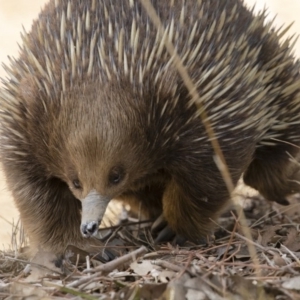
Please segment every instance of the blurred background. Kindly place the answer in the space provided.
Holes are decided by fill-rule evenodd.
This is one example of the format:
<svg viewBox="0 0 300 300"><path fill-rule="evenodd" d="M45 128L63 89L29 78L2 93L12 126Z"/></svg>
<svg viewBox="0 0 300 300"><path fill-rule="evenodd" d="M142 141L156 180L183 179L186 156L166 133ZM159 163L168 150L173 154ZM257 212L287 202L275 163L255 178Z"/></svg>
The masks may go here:
<svg viewBox="0 0 300 300"><path fill-rule="evenodd" d="M0 0L0 63L8 63L7 56L18 56L18 43L20 43L20 32L22 29L22 25L28 32L30 29L32 20L38 16L40 10L47 1L45 0ZM248 0L244 1L250 6L253 6L256 2L256 11L266 7L269 9L269 18L273 18L277 14L276 24L279 26L285 23L290 24L293 20L295 22L290 32L300 34L300 19L299 15L300 9L300 0ZM18 221L18 213L11 197L5 186L5 180L0 168L0 249L8 248L10 244L12 229L12 223ZM300 56L300 39L296 46L296 55ZM0 77L6 76L1 64L0 69Z"/></svg>

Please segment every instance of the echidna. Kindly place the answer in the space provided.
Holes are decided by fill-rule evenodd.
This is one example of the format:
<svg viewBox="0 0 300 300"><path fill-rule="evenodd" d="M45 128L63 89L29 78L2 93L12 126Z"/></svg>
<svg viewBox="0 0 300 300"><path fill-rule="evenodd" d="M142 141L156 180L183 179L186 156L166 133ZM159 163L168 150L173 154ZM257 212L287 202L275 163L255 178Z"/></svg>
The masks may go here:
<svg viewBox="0 0 300 300"><path fill-rule="evenodd" d="M139 0L51 0L42 11L28 34L24 34L19 58L6 67L8 78L3 80L4 87L1 93L1 116L2 160L9 188L12 192L26 230L33 242L49 250L60 252L66 244L85 245L87 237L96 233L108 203L114 198L129 202L132 206L141 207L145 215L154 218L163 215L169 226L176 234L195 241L212 230L212 220L217 218L229 201L229 193L214 160L214 152L196 107L165 46L166 39L172 43L193 81L200 96L198 100L203 105L219 142L234 183L244 174L244 181L259 191L266 199L286 204L286 195L299 191L299 168L291 158L298 159L300 140L300 84L299 65L291 53L290 39L283 42L279 41L284 31L272 29L272 23L266 23L264 11L256 16L239 0L171 0L167 1L151 0L162 22L165 34L161 36Z"/></svg>

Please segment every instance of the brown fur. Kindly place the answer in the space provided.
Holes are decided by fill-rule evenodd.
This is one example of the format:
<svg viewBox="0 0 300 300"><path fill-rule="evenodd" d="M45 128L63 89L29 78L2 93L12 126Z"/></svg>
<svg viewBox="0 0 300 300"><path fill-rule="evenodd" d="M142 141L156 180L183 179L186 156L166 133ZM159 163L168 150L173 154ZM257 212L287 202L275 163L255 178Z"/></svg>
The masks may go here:
<svg viewBox="0 0 300 300"><path fill-rule="evenodd" d="M107 197L122 199L137 207L141 206L146 215L157 218L162 212L170 227L178 234L195 240L213 230L211 219L216 219L228 203L229 194L214 160L212 147L196 109L180 77L173 66L165 49L151 58L151 50L156 44L156 31L139 2L134 0L134 8L130 7L129 1L71 1L68 14L68 0L61 0L56 8L53 0L44 8L29 34L24 36L24 44L19 59L13 62L8 72L11 79L5 82L5 88L0 95L2 131L2 160L9 187L12 191L26 230L34 244L59 253L68 244L83 246L92 241L84 239L80 234L81 204L78 199L84 199L92 189ZM176 0L171 8L168 1L152 1L166 28L175 19L173 40L181 57L190 50L188 71L197 87L218 138L235 185L244 172L245 182L258 190L269 200L283 202L287 195L300 190L297 184L290 182L298 179L298 166L290 161L288 155L297 156L300 139L300 126L297 120L300 109L299 62L294 62L288 43L280 45L278 34L263 25L264 15L256 17L238 0L220 1L185 1L185 15L183 25L179 21L183 1ZM107 178L115 169L123 171L120 184L112 185ZM131 43L132 18L135 22L139 37ZM119 54L121 27L124 31L124 45ZM197 20L197 29L190 42L189 38ZM76 189L72 182L78 179L82 188ZM88 11L90 18L90 26L85 27ZM222 23L224 10L227 14L223 26L217 29ZM91 48L92 37L96 37L95 48ZM82 28L80 38L77 27ZM143 69L149 62L151 67ZM109 18L104 14L107 8ZM95 2L95 10L90 6ZM109 25L113 29L110 36ZM193 59L193 51L198 51Z"/></svg>

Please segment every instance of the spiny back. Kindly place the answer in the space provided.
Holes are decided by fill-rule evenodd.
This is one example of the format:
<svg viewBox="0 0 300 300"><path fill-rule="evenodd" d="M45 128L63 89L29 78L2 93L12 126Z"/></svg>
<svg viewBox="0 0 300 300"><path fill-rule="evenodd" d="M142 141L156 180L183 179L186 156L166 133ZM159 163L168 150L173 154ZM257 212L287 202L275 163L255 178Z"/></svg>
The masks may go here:
<svg viewBox="0 0 300 300"><path fill-rule="evenodd" d="M174 44L178 53L200 93L200 102L204 103L218 136L228 140L234 140L224 136L226 131L251 130L255 129L255 140L262 138L267 131L275 125L278 112L272 105L281 97L280 92L286 98L298 91L297 84L283 75L284 68L291 67L290 79L298 75L287 42L280 47L278 44L281 33L270 30L271 24L264 26L265 18L264 13L255 17L238 0L222 1L215 0L209 1L152 1L165 29L164 37L160 36L140 2L135 0L117 1L81 1L55 0L47 5L33 25L31 33L23 35L23 45L19 59L6 68L11 79L4 82L6 89L0 93L4 108L3 122L8 123L15 118L24 123L24 114L32 115L31 107L44 114L54 113L53 103L61 104L65 97L69 98L80 88L92 83L100 86L112 82L117 86L128 83L134 92L140 93L141 99L152 90L155 95L170 94L156 107L162 116L165 112L171 113L176 106L179 97L188 108L192 105L186 89L172 64L172 58L165 49L164 42L167 39ZM278 90L278 81L290 81L290 85L283 91ZM294 102L290 105L297 110L299 105ZM229 121L234 117L235 121Z"/></svg>

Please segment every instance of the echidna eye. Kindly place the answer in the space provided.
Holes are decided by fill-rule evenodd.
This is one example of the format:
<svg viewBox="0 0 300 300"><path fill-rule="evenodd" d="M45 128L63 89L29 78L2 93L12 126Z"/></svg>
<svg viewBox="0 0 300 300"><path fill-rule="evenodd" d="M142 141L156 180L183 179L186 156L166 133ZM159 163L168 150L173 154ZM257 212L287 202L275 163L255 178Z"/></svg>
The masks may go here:
<svg viewBox="0 0 300 300"><path fill-rule="evenodd" d="M124 176L124 172L122 168L120 167L116 168L113 168L110 173L109 176L109 183L115 185L119 183L120 183Z"/></svg>
<svg viewBox="0 0 300 300"><path fill-rule="evenodd" d="M78 179L74 179L76 180L73 180L73 185L75 189L81 189L81 184L79 180Z"/></svg>

